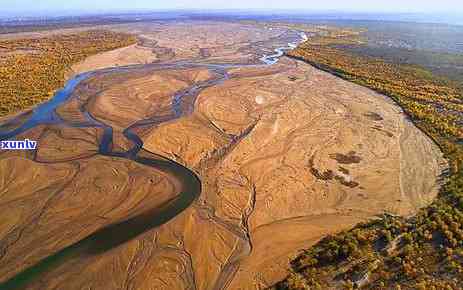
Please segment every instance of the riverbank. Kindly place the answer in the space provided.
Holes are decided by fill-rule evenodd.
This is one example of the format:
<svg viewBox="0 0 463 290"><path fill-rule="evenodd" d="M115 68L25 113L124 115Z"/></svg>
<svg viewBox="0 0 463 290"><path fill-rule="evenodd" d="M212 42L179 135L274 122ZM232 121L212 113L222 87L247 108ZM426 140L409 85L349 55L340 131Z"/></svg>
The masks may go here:
<svg viewBox="0 0 463 290"><path fill-rule="evenodd" d="M378 58L360 57L331 44L336 43L355 43L356 39L333 39L321 37L315 41L307 43L289 53L290 57L305 61L323 70L347 80L378 91L388 96L402 107L414 124L433 140L442 150L450 165L448 175L437 199L428 207L419 211L417 215L410 218L402 218L395 216L385 216L380 220L360 225L349 231L328 237L291 261L292 272L286 279L275 286L276 289L298 289L306 287L319 287L324 288L357 286L366 289L382 288L387 289L400 285L402 289L461 288L463 266L460 259L462 251L461 234L463 190L463 146L460 141L463 135L460 124L463 108L460 101L462 93L448 81L442 79L419 67L389 63Z"/></svg>
<svg viewBox="0 0 463 290"><path fill-rule="evenodd" d="M191 112L197 93L206 87L211 86L225 78L217 67L209 68L205 65L174 64L170 65L153 65L145 67L103 70L79 75L69 80L65 88L59 91L51 101L42 104L34 109L32 116L25 116L26 121L10 130L13 124L3 126L1 138L16 138L27 136L39 141L39 147L35 154L22 156L19 152L1 152L0 164L20 168L24 158L32 171L40 175L51 174L69 167L73 169L65 178L65 184L50 177L55 183L46 185L46 192L33 192L34 187L22 189L20 194L38 196L47 200L43 195L57 187L59 195L69 197L74 188L79 188L78 199L84 201L83 211L78 209L70 210L66 204L73 203L72 198L67 198L63 206L61 198L48 200L46 208L37 207L37 211L28 210L29 215L41 215L42 210L61 208L59 217L73 219L73 224L66 224L66 232L72 232L69 238L63 239L50 233L41 240L41 247L29 248L30 241L44 236L35 232L21 239L21 244L8 244L8 239L15 235L9 229L14 228L23 230L29 226L29 220L12 220L0 230L6 234L3 240L8 248L1 260L6 263L1 276L12 277L0 286L9 289L23 288L37 281L37 275L45 275L65 265L69 259L80 259L85 264L86 256L108 251L162 225L187 208L201 192L201 183L194 173L176 163L145 151L141 148L143 144L136 132L137 124L154 126L183 117ZM117 85L135 77L135 82L127 83L130 88L144 95L144 91L149 92L149 98L135 96L131 100L117 98L121 101L130 101L124 105L110 106L111 100L107 100L108 96L121 94ZM96 202L87 195L94 189L85 182L95 183L100 208L112 207L109 213L93 216ZM56 231L62 224L53 224L56 214L41 219L42 231ZM1 184L7 192L18 183L23 181L14 170L8 175L8 184ZM33 255L16 259L10 255L17 248ZM80 222L94 221L85 231L79 232ZM106 85L105 95L94 94L94 89ZM41 188L42 182L46 180L32 180L31 185ZM138 183L138 177L150 179L142 187ZM115 179L122 178L110 186L114 180L105 174L113 172ZM107 201L104 196L111 194L114 199ZM152 171L143 170L143 167L154 167ZM129 171L126 179L120 173ZM134 102L139 105L139 110L134 110ZM21 263L21 258L28 259L28 263ZM97 55L99 65L102 55ZM105 170L94 164L101 164ZM88 166L98 171L91 171ZM9 193L9 198L16 196ZM117 112L121 118L114 116Z"/></svg>
<svg viewBox="0 0 463 290"><path fill-rule="evenodd" d="M54 95L55 91L64 85L66 72L72 65L81 61L89 56L135 43L136 39L130 35L99 30L91 30L74 34L61 34L35 39L8 39L0 41L0 80L4 85L0 89L1 98L0 105L0 117L13 114L42 102L48 100Z"/></svg>
<svg viewBox="0 0 463 290"><path fill-rule="evenodd" d="M66 74L68 79L81 73L103 69L121 67L131 65L154 63L158 59L152 48L140 46L139 44L131 44L131 45L100 53L87 57L81 61L72 65L70 69Z"/></svg>
<svg viewBox="0 0 463 290"><path fill-rule="evenodd" d="M256 63L262 55L300 39L296 31L232 23L200 22L138 25L125 28L155 42L170 57L175 56L170 65L150 64L97 72L77 86L70 99L56 108L56 124L45 122L19 136L40 141L38 151L31 155L18 153L0 154L0 166L12 169L0 179L0 193L0 207L12 217L5 228L0 228L0 239L5 255L0 258L0 277L8 277L82 239L109 228L114 229L105 239L123 241L106 247L101 251L80 251L43 272L28 285L28 289L66 288L145 289L157 288L184 289L193 286L197 289L217 289L264 288L283 278L290 258L306 245L311 245L328 234L350 228L359 222L369 220L385 211L397 214L414 214L421 206L429 204L436 196L441 155L434 143L408 122L401 109L382 95L332 76L300 61L282 57L273 66ZM187 206L177 208L176 216L168 222L149 227L159 219L152 213L178 197L179 182L172 176L137 162L138 153L165 156L201 180L201 195ZM134 235L125 235L133 220L141 231ZM28 177L31 188L17 190ZM413 193L402 190L413 187Z"/></svg>

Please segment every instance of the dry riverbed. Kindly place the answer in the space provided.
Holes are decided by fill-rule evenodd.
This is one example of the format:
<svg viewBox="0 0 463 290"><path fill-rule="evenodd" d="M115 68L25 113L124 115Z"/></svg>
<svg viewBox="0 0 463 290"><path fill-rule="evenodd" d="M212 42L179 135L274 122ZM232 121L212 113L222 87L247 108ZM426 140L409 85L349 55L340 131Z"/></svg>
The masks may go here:
<svg viewBox="0 0 463 290"><path fill-rule="evenodd" d="M108 251L73 258L46 272L30 285L28 289L262 289L286 276L289 259L327 234L340 231L385 212L408 216L430 203L437 194L438 180L445 163L437 146L407 120L401 109L386 97L318 70L302 62L282 58L278 64L271 66L248 66L228 68L229 78L201 91L194 104L194 111L185 117L157 126L148 125L139 130L145 149L176 161L196 172L202 180L202 193L193 205L170 221ZM95 155L102 132L98 130L44 126L27 132L24 136L39 138L41 145L36 157L13 153L0 153L0 207L8 218L0 221L0 282L42 258L108 224L148 208L158 206L178 193L181 185L164 173L128 161ZM74 67L76 73L115 65L140 64L155 61L175 61L188 59L205 63L254 63L261 52L273 50L275 44L286 41L285 30L230 23L197 22L197 23L119 25L113 29L139 34L145 43L95 56ZM71 121L82 117L78 108L84 103L91 116L114 127L115 145L126 149L130 147L123 135L123 130L138 120L168 114L172 95L192 85L221 77L215 71L204 67L179 67L162 70L146 69L133 73L102 74L88 80L75 91L78 98L60 107L57 111L63 119ZM76 156L85 159L74 162Z"/></svg>

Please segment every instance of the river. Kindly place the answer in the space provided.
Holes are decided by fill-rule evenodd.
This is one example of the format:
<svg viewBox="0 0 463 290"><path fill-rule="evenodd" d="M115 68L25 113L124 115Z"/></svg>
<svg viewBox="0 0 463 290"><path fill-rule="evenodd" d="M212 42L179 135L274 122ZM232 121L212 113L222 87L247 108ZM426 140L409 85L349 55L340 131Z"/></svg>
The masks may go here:
<svg viewBox="0 0 463 290"><path fill-rule="evenodd" d="M150 210L127 220L113 224L101 229L82 240L46 258L0 285L0 289L21 289L40 275L63 262L65 258L105 251L130 240L148 230L159 226L167 222L188 208L201 193L201 182L199 178L194 172L174 161L147 151L143 149L143 140L134 132L138 127L149 125L160 125L188 115L193 112L196 97L206 88L220 84L230 78L226 69L247 66L262 66L262 64L207 64L182 61L164 64L151 64L140 66L134 66L111 68L79 74L68 81L62 90L57 91L51 100L37 106L25 121L20 121L21 115L0 124L0 128L8 128L9 124L20 123L18 127L11 130L0 130L0 141L13 139L31 129L40 125L63 124L77 128L102 128L104 132L99 144L99 154L111 157L128 159L164 172L176 178L183 184L182 188L186 189L175 198L160 208ZM124 152L113 151L113 128L106 124L94 118L81 106L86 120L78 123L70 123L60 118L56 112L57 108L70 100L76 88L84 81L100 73L115 73L126 70L139 69L148 66L161 69L202 67L214 72L218 77L207 81L195 84L173 95L171 105L172 114L166 117L155 117L138 121L124 130L123 135L134 145ZM303 41L307 40L307 36L303 33L299 33L299 39L283 47L275 48L275 54L261 56L260 61L265 65L271 65L276 64L286 51L295 47Z"/></svg>

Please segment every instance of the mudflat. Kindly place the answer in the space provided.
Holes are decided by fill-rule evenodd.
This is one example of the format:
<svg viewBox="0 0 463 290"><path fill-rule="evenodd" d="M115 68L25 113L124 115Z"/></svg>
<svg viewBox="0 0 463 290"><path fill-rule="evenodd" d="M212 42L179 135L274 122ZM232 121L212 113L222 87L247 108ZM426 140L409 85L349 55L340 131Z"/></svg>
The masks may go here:
<svg viewBox="0 0 463 290"><path fill-rule="evenodd" d="M431 202L437 194L440 174L446 165L441 153L435 144L409 121L400 108L386 97L318 70L308 64L282 57L278 63L270 66L261 64L259 58L297 38L297 32L286 29L257 26L249 24L195 21L179 23L117 25L108 29L136 34L140 40L137 45L94 56L73 67L75 73L131 64L127 69L97 72L78 86L69 100L55 110L68 125L41 125L25 132L20 137L39 140L39 150L33 153L0 152L0 208L8 218L0 221L0 281L5 281L50 255L106 227L163 207L185 189L181 179L167 171L153 168L128 159L101 155L99 146L104 135L104 127L75 128L69 124L83 121L89 116L111 129L114 152L128 151L135 144L127 138L127 129L137 124L133 130L141 140L145 154L171 159L196 173L201 181L201 194L189 207L167 222L102 251L80 251L61 260L32 280L26 289L262 289L285 277L289 259L327 234L340 231L385 212L401 215L410 215ZM174 104L179 93L186 98L178 104L183 113L177 117Z"/></svg>

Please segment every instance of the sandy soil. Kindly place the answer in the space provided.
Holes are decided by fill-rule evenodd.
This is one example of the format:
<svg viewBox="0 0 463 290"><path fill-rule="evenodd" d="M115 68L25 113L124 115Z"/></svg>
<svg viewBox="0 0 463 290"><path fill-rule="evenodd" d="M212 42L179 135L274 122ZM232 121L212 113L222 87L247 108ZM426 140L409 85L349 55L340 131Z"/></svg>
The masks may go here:
<svg viewBox="0 0 463 290"><path fill-rule="evenodd" d="M110 29L115 31L126 32L136 34L141 40L143 46L153 48L154 52L158 54L158 57L164 61L181 60L223 63L244 63L256 60L260 56L265 53L269 54L273 53L273 48L288 44L284 34L288 32L286 29L278 28L269 29L256 26L227 22L193 21L177 21L166 24L151 24L147 25L143 23L139 24L121 25Z"/></svg>
<svg viewBox="0 0 463 290"><path fill-rule="evenodd" d="M0 224L0 257L1 263L0 276L4 278L16 273L57 251L82 239L104 226L120 221L131 215L142 212L146 206L157 207L180 193L180 186L176 180L160 171L125 160L94 155L97 150L95 138L98 134L93 130L67 129L51 126L37 128L27 133L25 137L39 140L39 149L35 157L25 154L6 152L0 153L0 209L4 214Z"/></svg>
<svg viewBox="0 0 463 290"><path fill-rule="evenodd" d="M198 228L205 227L193 217L198 215L209 221L208 226L214 228L227 226L234 235L233 247L222 249L224 236L220 235L190 245L189 251L193 257L201 257L199 262L193 266L200 289L253 289L270 285L285 275L289 259L299 249L310 245L326 234L335 232L384 212L405 215L412 214L418 208L430 203L437 193L436 181L445 163L437 147L407 120L401 110L385 97L317 70L301 62L286 60L280 65L280 72L265 76L265 70L254 71L255 77L246 69L234 71L236 77L220 86L205 90L198 99L196 112L192 117L157 129L145 138L146 149L174 157L199 171L206 186L197 207L190 210L191 218ZM187 140L213 140L211 131L217 140L230 135L241 137L236 144L213 142L198 142L193 146L187 146ZM198 119L207 119L206 126L192 126ZM198 235L185 230L184 236ZM219 254L206 249L221 249ZM296 81L291 81L289 77L297 77Z"/></svg>
<svg viewBox="0 0 463 290"><path fill-rule="evenodd" d="M201 196L192 206L169 222L109 251L77 257L52 269L30 285L30 289L262 289L285 276L289 259L327 234L342 230L386 212L407 215L430 203L437 194L438 178L445 163L439 150L430 140L408 121L402 111L386 97L318 70L304 63L283 58L279 64L265 67L248 67L229 69L230 79L204 90L198 95L192 115L158 126L148 126L141 132L146 149L182 163L200 175L203 185ZM0 158L0 207L10 217L0 223L0 281L53 252L80 239L98 228L137 211L137 203L155 207L178 192L178 185L169 176L130 162L94 155L100 131L45 127L26 133L39 138L43 146L35 157L2 153ZM63 105L58 112L64 120L80 120L79 108L84 103L95 118L113 126L116 131L116 144L125 147L121 131L138 120L168 113L172 94L193 85L218 76L205 68L179 68L160 71L146 69L136 72L97 75L75 91L79 99ZM156 49L159 59L169 61L187 59L206 61L252 63L259 52L271 50L285 31L264 29L246 25L198 22L195 26L189 23L118 26L117 29L136 33L147 41L142 45ZM119 62L126 52L99 55L87 63L89 69ZM74 156L87 157L80 161L71 161Z"/></svg>
<svg viewBox="0 0 463 290"><path fill-rule="evenodd" d="M122 66L151 63L157 60L156 56L150 48L144 47L135 44L130 46L106 52L86 58L85 60L79 63L72 66L69 76L77 75L81 73L105 68Z"/></svg>

